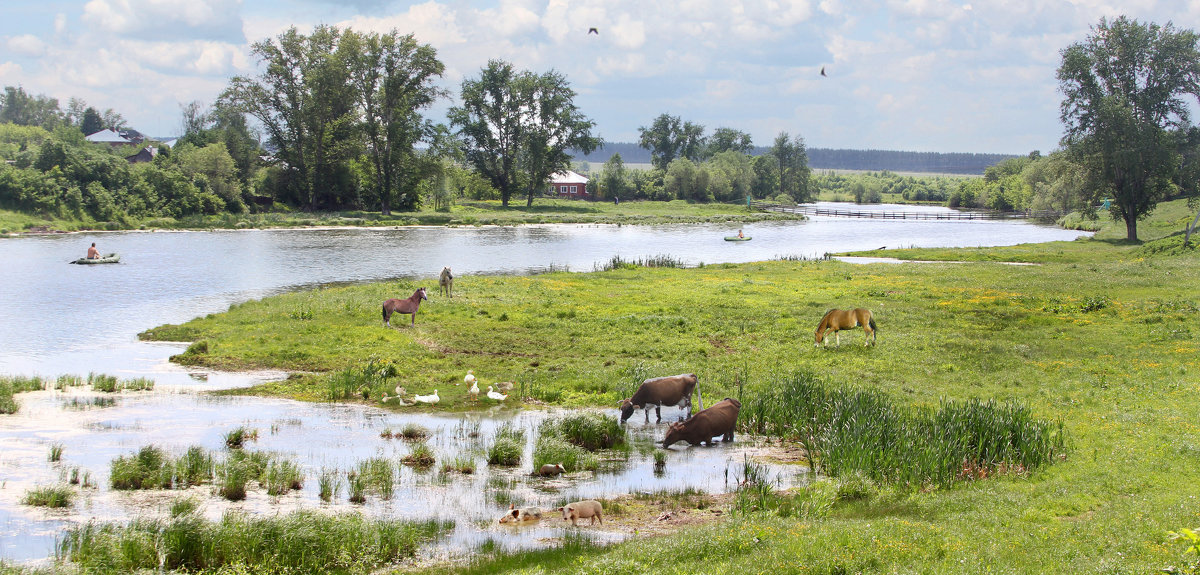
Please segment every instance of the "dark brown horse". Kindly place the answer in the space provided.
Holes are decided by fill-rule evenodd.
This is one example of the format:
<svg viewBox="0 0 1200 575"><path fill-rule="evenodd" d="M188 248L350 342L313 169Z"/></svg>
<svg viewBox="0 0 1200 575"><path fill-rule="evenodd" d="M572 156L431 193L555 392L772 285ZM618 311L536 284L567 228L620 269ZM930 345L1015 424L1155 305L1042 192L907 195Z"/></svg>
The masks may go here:
<svg viewBox="0 0 1200 575"><path fill-rule="evenodd" d="M412 321L410 325L415 325L415 317L419 308L421 300L427 300L426 292L426 288L422 287L416 290L413 295L405 299L389 299L384 302L382 308L382 315L386 326L390 327L390 318L393 313L412 314Z"/></svg>

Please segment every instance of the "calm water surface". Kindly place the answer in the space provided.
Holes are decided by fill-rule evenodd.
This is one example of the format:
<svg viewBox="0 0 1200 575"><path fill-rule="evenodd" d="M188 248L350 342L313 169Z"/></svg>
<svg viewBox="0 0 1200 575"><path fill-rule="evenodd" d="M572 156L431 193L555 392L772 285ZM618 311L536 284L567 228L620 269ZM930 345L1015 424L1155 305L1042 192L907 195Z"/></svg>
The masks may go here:
<svg viewBox="0 0 1200 575"><path fill-rule="evenodd" d="M55 536L67 525L94 517L119 520L158 512L173 494L111 493L106 486L110 460L154 442L178 454L192 444L219 449L224 432L243 423L260 429L260 448L294 455L309 475L304 491L273 501L258 493L240 506L263 513L317 504L315 485L321 468L347 470L366 456L402 456L408 448L401 442L380 439L379 430L415 421L438 431L431 442L440 457L479 456L478 447L454 437L459 418L397 414L361 406L317 405L258 398L213 398L195 391L247 385L279 374L192 373L166 362L183 345L137 342L136 334L145 329L227 309L230 304L285 291L331 283L435 277L443 266L451 266L457 275L541 272L549 268L587 271L617 255L629 260L667 254L688 264L756 261L786 256L820 257L824 253L878 248L991 246L1073 239L1086 234L1016 221L938 221L860 220L816 217L803 222L749 224L741 227L752 242L724 242L739 229L736 224L648 226L570 225L495 227L92 233L0 239L4 268L0 284L0 373L50 376L99 372L123 377L151 377L159 384L155 392L119 395L112 405L86 408L90 391L22 393L20 413L0 420L0 559L23 561L50 556ZM396 498L366 505L373 514L404 517L451 516L463 522L446 543L467 545L491 537L504 546L532 546L559 533L558 525L497 534L491 523L504 507L484 496L491 473L481 464L478 476L447 481L436 474L402 474ZM622 470L552 482L510 481L518 502L550 506L563 497L609 496L633 491L691 486L713 492L724 491L724 470L748 448L736 443L713 449L674 449L665 476L653 476L648 457L638 456ZM100 486L63 513L20 506L26 488L57 482L63 466L81 466ZM476 414L484 436L509 419L532 429L545 412ZM103 253L120 252L120 265L75 266L65 263L81 256L93 240ZM49 464L45 457L52 443L64 444L64 464ZM227 505L207 496L206 513L216 518ZM794 469L772 468L781 482L796 482ZM945 210L941 208L870 206L880 210ZM661 437L661 427L641 429L643 437Z"/></svg>

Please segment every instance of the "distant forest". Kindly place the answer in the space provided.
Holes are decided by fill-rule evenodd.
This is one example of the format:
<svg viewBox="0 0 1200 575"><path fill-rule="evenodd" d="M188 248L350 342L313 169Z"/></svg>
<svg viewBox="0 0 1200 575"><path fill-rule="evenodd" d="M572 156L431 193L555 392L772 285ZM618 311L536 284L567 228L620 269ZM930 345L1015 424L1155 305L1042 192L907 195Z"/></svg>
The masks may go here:
<svg viewBox="0 0 1200 575"><path fill-rule="evenodd" d="M919 172L982 175L986 168L1017 156L1009 154L917 152L886 150L867 150L807 148L809 167L814 170L833 169L906 172ZM602 164L615 153L620 153L623 163L651 163L650 151L634 143L623 143L605 142L603 147L585 155L574 151L575 160L585 160L593 164ZM766 147L755 147L750 155L760 155L768 152Z"/></svg>

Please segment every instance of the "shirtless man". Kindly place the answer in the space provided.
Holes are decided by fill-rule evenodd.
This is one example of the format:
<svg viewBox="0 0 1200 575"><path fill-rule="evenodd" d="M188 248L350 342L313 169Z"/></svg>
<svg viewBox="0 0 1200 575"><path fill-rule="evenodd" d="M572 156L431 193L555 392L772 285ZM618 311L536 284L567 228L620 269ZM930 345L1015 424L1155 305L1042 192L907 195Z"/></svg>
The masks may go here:
<svg viewBox="0 0 1200 575"><path fill-rule="evenodd" d="M87 252L87 259L99 259L101 256L94 241L89 248Z"/></svg>

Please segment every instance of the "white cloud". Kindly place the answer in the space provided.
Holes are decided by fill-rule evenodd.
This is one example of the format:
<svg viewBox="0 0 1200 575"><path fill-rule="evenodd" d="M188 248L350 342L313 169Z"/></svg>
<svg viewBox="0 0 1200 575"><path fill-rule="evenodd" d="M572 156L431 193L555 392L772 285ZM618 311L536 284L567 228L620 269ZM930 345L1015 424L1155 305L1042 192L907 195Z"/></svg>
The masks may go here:
<svg viewBox="0 0 1200 575"><path fill-rule="evenodd" d="M467 39L458 23L457 14L447 6L432 0L427 2L410 6L407 11L392 15L376 17L359 16L339 22L338 27L348 27L360 31L387 33L394 29L403 34L412 33L418 41L430 44L439 51L450 46L465 43ZM281 29L267 34L255 35L256 41L276 36Z"/></svg>
<svg viewBox="0 0 1200 575"><path fill-rule="evenodd" d="M18 36L9 38L4 42L7 49L20 55L25 56L34 57L39 56L44 53L46 49L46 45L42 40L35 36L28 34Z"/></svg>
<svg viewBox="0 0 1200 575"><path fill-rule="evenodd" d="M122 36L134 36L153 39L173 39L184 38L234 41L240 43L244 40L240 15L241 0L91 0L84 6L83 21L101 31Z"/></svg>

